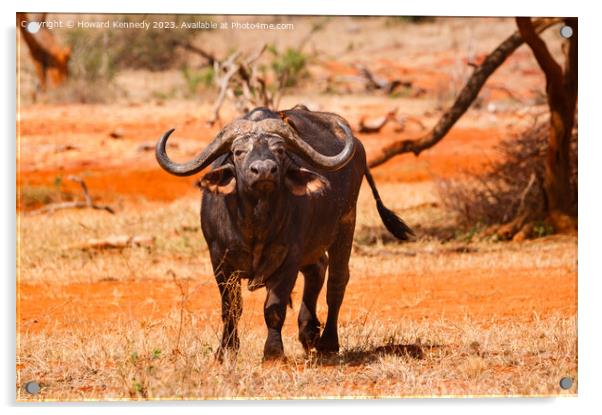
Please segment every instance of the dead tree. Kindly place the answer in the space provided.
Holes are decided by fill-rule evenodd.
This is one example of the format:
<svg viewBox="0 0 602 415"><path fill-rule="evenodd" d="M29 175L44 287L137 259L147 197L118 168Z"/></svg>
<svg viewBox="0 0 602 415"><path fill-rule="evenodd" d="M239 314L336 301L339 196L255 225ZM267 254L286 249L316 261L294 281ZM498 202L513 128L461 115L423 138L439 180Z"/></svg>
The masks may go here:
<svg viewBox="0 0 602 415"><path fill-rule="evenodd" d="M179 44L183 47L202 56L213 65L215 76L215 82L218 88L218 95L213 107L213 117L207 122L211 127L220 120L220 110L226 98L232 100L239 113L244 114L256 107L261 106L273 109L277 109L290 81L290 75L288 70L274 73L272 78L258 70L257 62L268 48L266 43L254 53L246 54L236 51L226 58L221 60L203 50L188 44ZM309 32L302 38L296 51L300 53L314 35L325 27L331 18L323 18L313 24Z"/></svg>
<svg viewBox="0 0 602 415"><path fill-rule="evenodd" d="M244 56L239 52L235 52L223 61L216 60L214 64L215 80L218 86L218 95L213 108L213 117L208 121L209 125L213 125L220 120L220 111L226 97L231 99L240 113L245 113L258 106L262 106L270 108L277 108L285 88L286 82L286 76L278 77L276 88L269 88L265 77L260 74L257 68L256 62L267 49L267 45L263 45L259 50L248 56Z"/></svg>
<svg viewBox="0 0 602 415"><path fill-rule="evenodd" d="M47 87L47 79L50 78L51 86L58 86L64 82L68 76L68 63L70 58L71 52L70 48L59 45L52 33L45 26L41 26L36 33L31 33L27 27L27 22L31 21L26 13L17 13L17 22L20 32L28 46L29 51L34 63L37 76L39 80L39 89L44 92ZM45 21L46 13L34 21Z"/></svg>
<svg viewBox="0 0 602 415"><path fill-rule="evenodd" d="M517 17L516 21L521 35L533 53L546 78L546 86L547 98L550 114L550 121L544 178L545 206L548 219L557 228L563 228L567 218L576 216L574 194L570 181L570 145L577 105L577 86L578 82L577 71L578 18L564 18L564 24L572 28L572 34L565 49L565 63L564 68L554 59L545 43L538 34L530 18L526 17Z"/></svg>
<svg viewBox="0 0 602 415"><path fill-rule="evenodd" d="M380 165L397 155L405 153L413 153L417 156L423 151L432 147L440 141L467 110L474 101L485 82L496 69L520 46L525 42L521 33L517 31L504 41L477 66L451 107L442 116L434 127L425 135L416 139L396 141L384 147L379 154L369 162L369 167L375 167ZM533 31L537 34L560 22L558 18L544 18L536 21L533 25Z"/></svg>

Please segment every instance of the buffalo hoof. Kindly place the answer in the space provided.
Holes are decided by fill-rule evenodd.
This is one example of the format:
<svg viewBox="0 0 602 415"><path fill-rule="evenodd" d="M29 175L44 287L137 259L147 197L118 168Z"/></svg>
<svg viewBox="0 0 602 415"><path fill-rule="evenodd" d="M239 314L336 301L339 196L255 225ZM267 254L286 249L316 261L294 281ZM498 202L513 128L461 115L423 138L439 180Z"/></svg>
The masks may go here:
<svg viewBox="0 0 602 415"><path fill-rule="evenodd" d="M282 344L266 343L264 348L263 359L264 362L269 361L280 360L284 360L285 358L284 352Z"/></svg>
<svg viewBox="0 0 602 415"><path fill-rule="evenodd" d="M320 330L318 327L310 326L305 326L299 333L299 339L306 353L307 353L312 349L317 346L320 338Z"/></svg>
<svg viewBox="0 0 602 415"><path fill-rule="evenodd" d="M322 336L318 342L316 346L316 350L317 350L319 354L327 355L330 354L337 354L339 351L339 346L338 339L333 339L323 336Z"/></svg>

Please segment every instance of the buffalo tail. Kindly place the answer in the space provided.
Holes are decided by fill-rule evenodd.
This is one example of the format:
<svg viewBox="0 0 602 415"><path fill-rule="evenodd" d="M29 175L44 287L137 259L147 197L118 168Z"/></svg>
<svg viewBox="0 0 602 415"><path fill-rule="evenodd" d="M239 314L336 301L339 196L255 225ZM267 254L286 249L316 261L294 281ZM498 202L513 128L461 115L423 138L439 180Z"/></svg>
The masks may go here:
<svg viewBox="0 0 602 415"><path fill-rule="evenodd" d="M377 189L376 185L368 167L366 165L365 175L373 194L373 196L376 201L377 209L383 223L388 231L398 239L401 240L406 241L414 239L415 235L412 229L399 217L395 213L384 206Z"/></svg>

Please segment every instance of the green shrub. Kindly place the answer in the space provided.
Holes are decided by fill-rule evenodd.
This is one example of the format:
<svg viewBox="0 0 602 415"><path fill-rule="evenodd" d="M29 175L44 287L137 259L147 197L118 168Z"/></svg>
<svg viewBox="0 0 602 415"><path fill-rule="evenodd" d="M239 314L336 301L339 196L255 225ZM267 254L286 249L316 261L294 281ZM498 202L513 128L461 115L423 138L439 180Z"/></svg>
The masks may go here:
<svg viewBox="0 0 602 415"><path fill-rule="evenodd" d="M300 79L308 75L306 67L308 62L308 57L299 50L292 48L288 48L283 52L279 52L273 45L269 45L268 50L274 57L272 61L271 66L277 78L285 80L283 86L289 87L297 85Z"/></svg>
<svg viewBox="0 0 602 415"><path fill-rule="evenodd" d="M181 69L182 75L186 82L187 87L189 95L193 95L197 93L199 88L201 85L207 88L212 86L215 77L215 73L213 67L207 67L199 69L193 69L185 65Z"/></svg>

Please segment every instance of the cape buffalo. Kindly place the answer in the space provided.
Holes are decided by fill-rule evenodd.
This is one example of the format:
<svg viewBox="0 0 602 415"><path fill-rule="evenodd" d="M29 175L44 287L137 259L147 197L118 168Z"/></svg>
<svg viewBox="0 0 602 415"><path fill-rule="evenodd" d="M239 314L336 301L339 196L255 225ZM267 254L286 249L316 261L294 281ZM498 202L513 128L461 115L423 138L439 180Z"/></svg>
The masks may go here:
<svg viewBox="0 0 602 415"><path fill-rule="evenodd" d="M339 352L337 321L349 275L349 263L356 217L356 202L364 175L372 190L381 219L388 230L400 240L406 240L414 233L407 225L383 204L366 163L365 151L360 141L354 137L347 122L337 114L311 111L299 104L291 109L277 112L264 108L258 108L227 125L197 157L187 163L175 163L166 155L166 143L173 129L166 132L156 145L156 158L161 167L171 174L185 177L200 172L212 162L212 170L204 175L198 183L202 190L201 227L209 248L213 268L222 300L223 334L217 356L221 361L226 350L238 351L237 323L242 313L241 294L241 279L248 279L249 290L266 287L267 293L264 305L264 317L268 330L263 359L282 358L284 354L281 332L292 290L300 270L304 277L304 290L298 318L299 340L307 352L313 348L322 353ZM317 299L324 282L327 268L329 272L327 283L328 314L322 335L316 312Z"/></svg>

